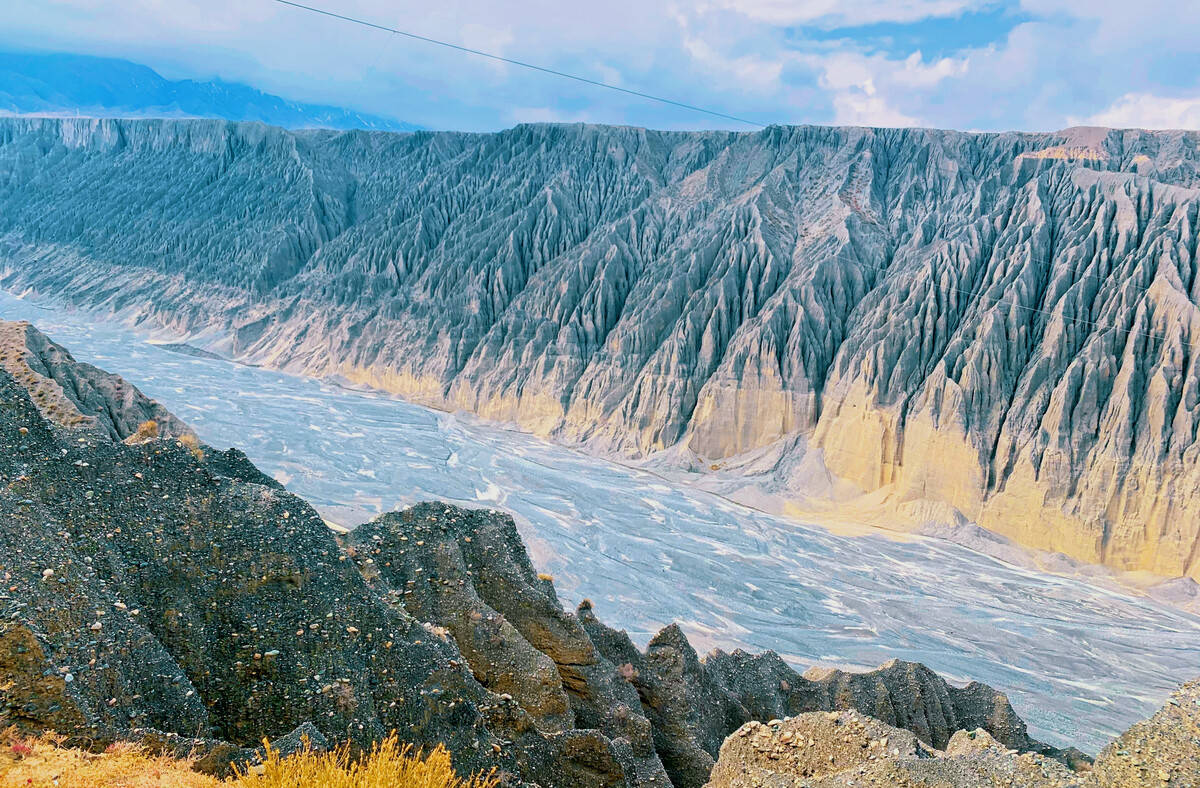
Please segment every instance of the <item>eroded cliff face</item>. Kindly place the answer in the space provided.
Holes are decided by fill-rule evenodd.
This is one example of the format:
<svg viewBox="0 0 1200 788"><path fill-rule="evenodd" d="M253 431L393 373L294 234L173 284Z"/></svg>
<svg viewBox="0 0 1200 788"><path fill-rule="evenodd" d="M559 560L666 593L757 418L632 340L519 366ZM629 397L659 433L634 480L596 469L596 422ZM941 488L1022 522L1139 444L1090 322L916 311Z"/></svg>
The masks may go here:
<svg viewBox="0 0 1200 788"><path fill-rule="evenodd" d="M1200 578L1196 281L1200 134L1076 129L1050 134L970 134L927 130L773 127L758 133L670 133L588 126L524 126L494 135L301 132L207 121L9 120L0 123L0 284L115 310L181 331L222 331L224 350L255 362L368 383L437 407L466 410L599 450L641 457L671 448L704 469L782 442L809 453L855 494L840 497L894 525L953 511L1028 545L1118 567Z"/></svg>

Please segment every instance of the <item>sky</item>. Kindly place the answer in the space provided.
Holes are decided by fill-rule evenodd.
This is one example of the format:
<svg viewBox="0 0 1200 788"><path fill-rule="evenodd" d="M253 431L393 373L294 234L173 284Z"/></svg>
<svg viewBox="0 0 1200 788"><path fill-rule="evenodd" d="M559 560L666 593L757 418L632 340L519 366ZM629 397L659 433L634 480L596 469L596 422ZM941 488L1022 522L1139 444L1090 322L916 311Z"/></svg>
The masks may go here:
<svg viewBox="0 0 1200 788"><path fill-rule="evenodd" d="M609 0L304 0L319 8L762 123L919 126L988 131L1058 129L1074 125L1200 129L1200 15L1191 0ZM431 128L488 131L536 121L581 121L677 129L754 127L565 80L284 6L272 0L5 0L0 6L0 48L116 56L149 65L169 78L226 79L291 98L385 115Z"/></svg>

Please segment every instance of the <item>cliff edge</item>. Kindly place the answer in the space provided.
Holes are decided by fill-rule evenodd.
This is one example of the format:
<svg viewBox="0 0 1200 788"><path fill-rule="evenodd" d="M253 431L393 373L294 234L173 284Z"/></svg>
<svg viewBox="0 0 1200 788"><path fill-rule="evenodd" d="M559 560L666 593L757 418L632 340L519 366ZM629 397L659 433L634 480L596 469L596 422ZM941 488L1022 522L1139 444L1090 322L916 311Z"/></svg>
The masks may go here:
<svg viewBox="0 0 1200 788"><path fill-rule="evenodd" d="M1069 763L1082 758L1032 741L1004 695L982 684L954 687L920 664L892 662L864 674L824 671L801 677L772 652L697 655L677 626L666 627L641 651L622 633L604 626L585 602L575 613L562 610L550 579L535 572L510 517L432 502L381 517L337 538L309 505L263 475L236 449L221 451L162 434L124 441L86 420L57 421L34 403L53 365L57 380L101 380L93 391L122 392L104 408L116 425L128 407L173 421L131 385L79 364L29 325L0 323L0 335L24 337L24 348L8 345L0 380L0 723L30 733L53 730L91 747L129 739L166 752L199 754L201 766L216 772L253 758L262 740L349 742L363 747L393 731L418 746L445 743L462 773L496 768L506 783L548 786L703 786L727 736L745 723L817 711L854 709L906 730L926 748L946 747L959 730L981 728L1007 748ZM49 352L58 360L51 366L30 361ZM20 380L7 369L30 370Z"/></svg>

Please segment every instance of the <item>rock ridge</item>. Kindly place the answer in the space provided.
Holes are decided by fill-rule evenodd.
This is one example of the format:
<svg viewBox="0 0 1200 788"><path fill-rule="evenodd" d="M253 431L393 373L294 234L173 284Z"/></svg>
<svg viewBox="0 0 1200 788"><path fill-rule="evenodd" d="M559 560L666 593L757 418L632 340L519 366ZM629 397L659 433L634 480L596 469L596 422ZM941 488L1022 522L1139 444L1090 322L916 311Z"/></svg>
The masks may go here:
<svg viewBox="0 0 1200 788"><path fill-rule="evenodd" d="M1197 224L1200 220L1200 133L1079 128L1050 133L975 134L919 129L772 127L756 133L674 132L580 125L526 125L494 134L299 131L228 122L0 118L0 286L62 298L179 332L222 332L221 351L258 363L366 383L445 410L464 409L598 451L643 457L669 450L697 473L739 468L739 458L776 450L780 457L761 471L794 513L815 518L831 512L908 528L962 517L1032 547L1114 567L1200 579L1200 394L1197 385ZM796 463L807 458L828 470L851 490L826 506L813 503Z"/></svg>
<svg viewBox="0 0 1200 788"><path fill-rule="evenodd" d="M52 366L27 365L33 374L20 380L8 371L0 370L0 724L31 732L54 730L95 745L123 738L173 753L200 748L203 766L216 772L252 757L261 740L349 742L362 747L394 730L416 745L445 743L461 771L496 768L507 784L553 786L703 786L727 736L745 723L816 710L858 710L909 730L925 747L945 747L963 727L982 728L1007 748L1070 758L1031 740L1005 697L982 684L953 687L922 665L893 661L872 672L800 676L772 652L697 655L677 626L666 627L644 650L598 620L587 602L573 613L562 610L551 579L535 572L510 516L430 502L379 518L337 538L309 506L258 471L240 452L195 447L166 435L130 442L87 423L55 422L33 402ZM132 401L141 412L159 407L127 383L104 378L110 414ZM0 324L0 334L24 337L28 353L56 347L28 325ZM74 363L59 347L56 380L98 379L99 370Z"/></svg>

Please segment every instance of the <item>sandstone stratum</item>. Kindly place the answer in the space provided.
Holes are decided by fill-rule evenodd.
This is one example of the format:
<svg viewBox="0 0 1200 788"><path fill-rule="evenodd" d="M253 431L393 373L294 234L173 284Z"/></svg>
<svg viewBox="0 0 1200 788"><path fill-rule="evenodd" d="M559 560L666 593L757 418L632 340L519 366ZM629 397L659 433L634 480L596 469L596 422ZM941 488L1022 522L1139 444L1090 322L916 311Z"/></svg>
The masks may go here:
<svg viewBox="0 0 1200 788"><path fill-rule="evenodd" d="M529 125L494 134L289 131L259 125L221 122L0 118L0 286L118 312L151 326L204 337L210 348L256 363L369 384L441 409L463 409L597 451L637 458L665 456L701 472L762 478L793 515L911 527L969 520L1028 546L1122 569L1200 578L1200 394L1196 366L1200 134L1079 128L1053 133L976 134L914 129L772 127L756 133L660 132L621 127Z"/></svg>

